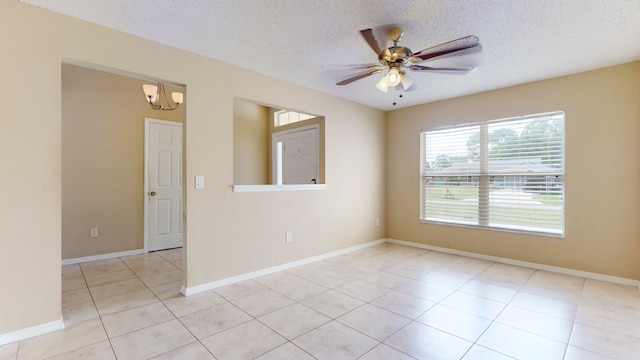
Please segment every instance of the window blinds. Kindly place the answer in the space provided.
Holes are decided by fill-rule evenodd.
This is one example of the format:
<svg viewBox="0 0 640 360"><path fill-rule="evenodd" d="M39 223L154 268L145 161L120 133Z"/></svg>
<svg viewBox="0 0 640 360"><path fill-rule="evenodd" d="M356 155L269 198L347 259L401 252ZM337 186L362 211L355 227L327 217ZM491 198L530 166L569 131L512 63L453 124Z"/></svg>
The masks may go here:
<svg viewBox="0 0 640 360"><path fill-rule="evenodd" d="M421 205L421 220L466 225L559 235L564 235L564 112L556 112L433 130L421 132L422 166Z"/></svg>

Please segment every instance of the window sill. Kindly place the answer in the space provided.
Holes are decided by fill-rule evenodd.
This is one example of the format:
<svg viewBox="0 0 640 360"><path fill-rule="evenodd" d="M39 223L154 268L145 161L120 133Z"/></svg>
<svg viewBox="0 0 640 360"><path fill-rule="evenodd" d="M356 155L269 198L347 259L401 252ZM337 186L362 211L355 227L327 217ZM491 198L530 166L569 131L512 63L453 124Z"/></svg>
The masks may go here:
<svg viewBox="0 0 640 360"><path fill-rule="evenodd" d="M492 226L483 226L472 224L467 224L460 222L455 222L441 221L425 219L420 219L420 222L424 224L440 225L484 230L494 231L515 233L538 236L557 238L565 238L565 234L564 231L553 232L549 232L532 230L524 228L515 228Z"/></svg>
<svg viewBox="0 0 640 360"><path fill-rule="evenodd" d="M294 185L233 185L233 192L257 192L280 191L293 191L316 190L326 190L326 184L296 184Z"/></svg>

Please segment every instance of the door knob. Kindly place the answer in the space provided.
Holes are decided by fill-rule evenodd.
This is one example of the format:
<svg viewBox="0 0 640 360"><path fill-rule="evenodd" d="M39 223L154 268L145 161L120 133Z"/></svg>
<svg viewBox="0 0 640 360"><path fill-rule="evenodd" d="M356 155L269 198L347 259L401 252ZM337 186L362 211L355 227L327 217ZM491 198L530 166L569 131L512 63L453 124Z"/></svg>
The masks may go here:
<svg viewBox="0 0 640 360"><path fill-rule="evenodd" d="M150 196L155 196L156 194L156 192L154 191L152 191L148 193Z"/></svg>

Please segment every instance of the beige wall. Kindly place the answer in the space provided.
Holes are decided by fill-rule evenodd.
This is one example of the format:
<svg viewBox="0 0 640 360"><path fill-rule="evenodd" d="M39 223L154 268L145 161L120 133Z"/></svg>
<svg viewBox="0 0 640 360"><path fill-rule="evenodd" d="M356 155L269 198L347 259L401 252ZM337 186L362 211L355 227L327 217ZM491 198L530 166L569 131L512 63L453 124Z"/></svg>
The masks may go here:
<svg viewBox="0 0 640 360"><path fill-rule="evenodd" d="M387 116L387 237L448 248L635 279L640 279L640 191L640 61L630 64L463 97L390 112ZM421 129L554 111L563 109L566 113L565 131L566 135L566 238L557 238L420 223L419 218L420 155L419 148L419 133Z"/></svg>
<svg viewBox="0 0 640 360"><path fill-rule="evenodd" d="M224 278L348 247L384 237L386 228L374 226L376 217L384 224L384 145L385 115L380 111L188 53L13 1L1 1L0 6L0 27L7 35L4 45L6 50L0 58L0 76L5 86L0 87L0 97L5 105L0 120L0 145L1 191L0 224L4 230L0 243L0 285L5 291L0 292L0 334L61 319L60 297L62 150L61 59L69 59L162 79L186 85L188 102L185 111L185 184L193 184L194 175L206 176L206 188L201 191L187 185L185 201L186 286L191 287ZM310 191L257 193L233 193L233 97L240 97L326 115L326 191ZM293 243L286 244L283 238L286 231L293 231Z"/></svg>
<svg viewBox="0 0 640 360"><path fill-rule="evenodd" d="M270 184L270 169L269 171L270 157L269 108L249 100L234 98L233 121L233 136L234 184L240 185L255 184Z"/></svg>
<svg viewBox="0 0 640 360"><path fill-rule="evenodd" d="M145 117L173 121L182 121L184 117L183 107L173 111L154 111L144 100L144 94L141 89L142 84L152 82L71 65L62 64L62 258L67 259L143 248L144 123ZM98 227L99 235L96 239L89 236L92 227ZM184 90L166 86L167 92Z"/></svg>

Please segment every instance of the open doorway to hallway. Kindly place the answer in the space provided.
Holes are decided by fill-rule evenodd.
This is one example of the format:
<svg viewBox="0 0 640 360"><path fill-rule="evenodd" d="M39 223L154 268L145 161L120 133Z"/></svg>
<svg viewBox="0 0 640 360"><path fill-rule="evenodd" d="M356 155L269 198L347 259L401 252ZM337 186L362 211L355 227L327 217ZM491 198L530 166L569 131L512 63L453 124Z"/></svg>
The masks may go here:
<svg viewBox="0 0 640 360"><path fill-rule="evenodd" d="M62 129L61 133L62 161L62 265L76 264L76 270L69 273L63 271L63 292L76 291L71 297L86 298L92 285L89 277L99 275L124 281L112 287L132 287L132 273L150 291L143 277L155 272L164 273L170 282L159 285L174 286L178 295L183 280L182 249L159 253L147 253L144 207L149 198L144 186L145 152L145 118L152 118L182 126L186 121L184 105L173 111L154 111L146 100L141 86L146 83L155 83L159 80L82 63L66 62L61 65L62 107ZM140 264L156 266L137 274L135 267L129 267L127 261L139 259ZM185 94L186 87L165 82L166 92L179 91ZM182 164L184 138L180 130L179 155ZM68 283L86 266L89 274ZM185 170L180 166L176 178L182 185ZM183 222L182 206L173 214ZM74 289L81 281L86 281L86 290ZM170 219L161 218L155 225L166 229L162 221ZM107 285L99 280L93 286ZM114 274L104 275L119 267ZM63 308L71 302L63 300ZM183 197L180 193L180 205Z"/></svg>

